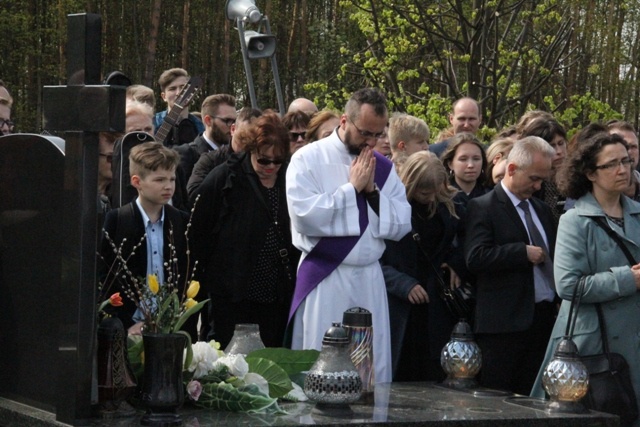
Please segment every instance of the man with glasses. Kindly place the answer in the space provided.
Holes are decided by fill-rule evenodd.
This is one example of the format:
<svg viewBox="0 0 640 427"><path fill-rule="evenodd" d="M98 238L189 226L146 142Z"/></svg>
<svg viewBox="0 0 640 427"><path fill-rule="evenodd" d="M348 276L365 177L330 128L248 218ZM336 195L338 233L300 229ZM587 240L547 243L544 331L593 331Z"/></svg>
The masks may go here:
<svg viewBox="0 0 640 427"><path fill-rule="evenodd" d="M356 91L347 103L338 128L329 136L301 148L292 156L286 177L288 209L291 218L293 244L304 253L299 266L290 318L293 323L292 349L321 349L323 335L333 322L341 319L344 311L353 307L363 307L373 314L373 345L376 382L391 382L391 357L388 310L386 290L379 259L385 248L385 239L399 240L411 230L411 208L407 201L404 187L390 161L372 149L383 134L388 121L388 112L384 95L376 89L367 88Z"/></svg>
<svg viewBox="0 0 640 427"><path fill-rule="evenodd" d="M14 127L14 123L11 119L11 101L8 99L0 97L0 136L7 135L13 133Z"/></svg>
<svg viewBox="0 0 640 427"><path fill-rule="evenodd" d="M205 128L204 132L188 144L175 147L181 156L180 165L184 173L186 182L188 182L193 170L194 166L202 154L208 152L217 150L231 142L232 128L235 124L237 116L235 106L236 100L233 96L226 94L215 94L207 97L203 102L201 106L201 112Z"/></svg>
<svg viewBox="0 0 640 427"><path fill-rule="evenodd" d="M307 113L300 111L295 111L293 112L289 112L283 117L283 121L289 132L290 153L291 155L306 144L306 141L305 137L310 117Z"/></svg>

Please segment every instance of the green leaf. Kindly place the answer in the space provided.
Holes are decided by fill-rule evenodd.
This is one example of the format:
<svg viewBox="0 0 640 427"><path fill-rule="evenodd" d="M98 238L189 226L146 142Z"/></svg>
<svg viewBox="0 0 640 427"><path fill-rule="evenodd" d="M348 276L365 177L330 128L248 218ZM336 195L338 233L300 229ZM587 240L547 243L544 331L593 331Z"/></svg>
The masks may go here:
<svg viewBox="0 0 640 427"><path fill-rule="evenodd" d="M267 381L269 385L269 393L271 397L278 398L287 394L293 387L286 371L285 371L277 364L270 360L251 356L245 359L249 366L249 371L263 376Z"/></svg>
<svg viewBox="0 0 640 427"><path fill-rule="evenodd" d="M184 313L182 314L176 323L174 327L174 331L180 330L180 329L186 320L192 315L196 313L208 302L209 302L209 299L206 299L206 300L199 302Z"/></svg>
<svg viewBox="0 0 640 427"><path fill-rule="evenodd" d="M304 371L308 371L313 365L319 356L320 352L316 350L292 350L284 348L267 348L251 352L248 356L267 359L275 363L289 375L293 375Z"/></svg>
<svg viewBox="0 0 640 427"><path fill-rule="evenodd" d="M257 387L252 385L235 388L230 384L224 382L216 383L212 382L208 383L201 382L203 387L202 392L198 400L193 402L197 406L204 408L222 410L236 412L284 414L285 413L277 404L277 399L266 396L258 391Z"/></svg>
<svg viewBox="0 0 640 427"><path fill-rule="evenodd" d="M141 384L142 379L144 370L143 355L144 350L142 336L138 335L129 335L127 339L127 343L128 359L131 367L136 378L137 378L138 384Z"/></svg>

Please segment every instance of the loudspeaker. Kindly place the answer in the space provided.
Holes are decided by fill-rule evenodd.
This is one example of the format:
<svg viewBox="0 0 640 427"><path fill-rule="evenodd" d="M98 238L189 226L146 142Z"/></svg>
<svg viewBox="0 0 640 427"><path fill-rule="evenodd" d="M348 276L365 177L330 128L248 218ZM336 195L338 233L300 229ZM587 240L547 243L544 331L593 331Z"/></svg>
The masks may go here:
<svg viewBox="0 0 640 427"><path fill-rule="evenodd" d="M257 59L270 57L274 55L276 47L276 41L275 36L262 34L252 31L246 31L244 35L247 48L247 55L249 59Z"/></svg>
<svg viewBox="0 0 640 427"><path fill-rule="evenodd" d="M238 17L239 18L246 22L256 23L260 21L262 15L255 4L255 0L227 0L225 8L227 19L235 21Z"/></svg>

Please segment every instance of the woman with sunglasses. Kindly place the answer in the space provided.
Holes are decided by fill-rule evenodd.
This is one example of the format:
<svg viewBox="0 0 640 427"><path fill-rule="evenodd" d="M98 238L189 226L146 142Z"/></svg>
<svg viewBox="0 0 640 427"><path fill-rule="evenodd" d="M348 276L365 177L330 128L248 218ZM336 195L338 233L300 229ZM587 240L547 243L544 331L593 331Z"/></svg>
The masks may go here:
<svg viewBox="0 0 640 427"><path fill-rule="evenodd" d="M299 255L292 245L285 193L285 174L289 151L289 132L276 114L266 114L243 127L233 136L242 142L245 152L233 154L227 162L213 169L196 192L192 221L193 251L198 264L196 274L203 292L207 292L210 299L210 318L212 329L209 337L226 346L233 335L235 325L239 323L255 323L259 325L262 339L266 346L277 347L282 345L294 282L295 269Z"/></svg>

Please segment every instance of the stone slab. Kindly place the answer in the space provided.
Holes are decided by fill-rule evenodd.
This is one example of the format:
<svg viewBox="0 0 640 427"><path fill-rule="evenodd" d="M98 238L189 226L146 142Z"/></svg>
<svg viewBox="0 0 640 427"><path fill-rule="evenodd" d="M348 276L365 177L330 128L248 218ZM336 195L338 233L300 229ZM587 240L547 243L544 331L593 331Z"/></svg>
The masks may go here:
<svg viewBox="0 0 640 427"><path fill-rule="evenodd" d="M188 405L180 411L185 426L234 425L259 425L282 426L307 425L356 426L400 426L404 425L421 426L463 426L484 427L507 426L528 427L532 426L559 427L614 427L620 425L617 416L593 412L584 415L568 414L549 414L544 411L544 401L523 397L523 404L514 403L513 397L475 397L471 394L442 388L429 383L394 383L376 385L375 403L351 405L350 410L320 408L312 403L283 403L280 407L287 411L287 415L258 415L197 409ZM101 420L95 419L90 422L92 426L108 427L138 425L140 416L123 419ZM0 419L4 419L5 412L12 409L0 400ZM19 426L62 425L58 424L31 424L27 422L11 424Z"/></svg>

